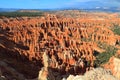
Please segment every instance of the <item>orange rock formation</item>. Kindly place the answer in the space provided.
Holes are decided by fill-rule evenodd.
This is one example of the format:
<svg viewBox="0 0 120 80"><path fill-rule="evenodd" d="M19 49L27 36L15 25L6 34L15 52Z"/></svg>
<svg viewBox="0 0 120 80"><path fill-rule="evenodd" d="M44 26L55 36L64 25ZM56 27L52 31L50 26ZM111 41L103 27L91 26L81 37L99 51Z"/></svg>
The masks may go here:
<svg viewBox="0 0 120 80"><path fill-rule="evenodd" d="M49 66L54 70L52 71L56 71L56 70L62 74L68 72L68 73L81 74L85 73L88 67L93 67L93 65L95 58L95 51L99 52L103 51L103 50L99 48L97 42L102 42L111 45L116 45L116 41L118 41L118 39L116 35L109 29L114 26L112 25L115 24L120 24L120 18L115 17L113 18L114 15L111 15L110 19L106 18L99 19L91 18L93 19L88 18L82 19L84 18L70 18L58 17L54 15L48 15L45 17L39 17L29 18L25 17L17 18L5 18L0 20L0 29L2 33L6 32L6 31L10 33L0 34L0 37L6 35L8 40L14 41L11 43L6 42L3 38L0 41L0 46L7 47L8 47L13 50L17 50L20 54L21 55L25 55L29 60L39 64L39 63L43 64L43 58L42 56L45 51L47 55L48 55L50 59L50 63ZM87 66L88 62L90 62L90 66Z"/></svg>

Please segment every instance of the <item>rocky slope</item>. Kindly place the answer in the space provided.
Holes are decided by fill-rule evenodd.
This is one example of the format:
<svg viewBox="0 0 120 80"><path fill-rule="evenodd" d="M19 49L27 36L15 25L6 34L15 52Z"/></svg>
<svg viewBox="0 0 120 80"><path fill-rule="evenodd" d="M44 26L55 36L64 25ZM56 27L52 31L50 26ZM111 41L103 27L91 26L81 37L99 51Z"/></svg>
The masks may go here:
<svg viewBox="0 0 120 80"><path fill-rule="evenodd" d="M118 79L113 76L112 75L110 72L104 69L100 68L95 68L97 69L94 69L90 71L87 72L82 76L77 75L77 76L70 75L67 79L68 80L120 80Z"/></svg>
<svg viewBox="0 0 120 80"><path fill-rule="evenodd" d="M96 59L96 55L101 54L101 53L106 51L106 46L102 45L104 44L108 46L111 46L116 48L119 49L120 36L116 34L112 31L115 25L120 25L120 19L118 15L116 14L107 13L95 14L81 13L78 18L70 17L63 17L56 15L58 16L51 14L50 16L49 14L44 17L25 17L9 18L5 18L5 17L0 19L0 61L4 62L7 66L8 64L10 68L8 70L4 65L3 67L5 68L2 72L5 77L11 80L12 79L16 78L16 74L21 75L25 78L31 79L37 77L39 73L39 70L45 70L45 73L40 72L40 76L41 74L45 75L48 75L49 70L52 72L55 78L61 79L65 76L68 76L69 74L78 75L82 75L87 71L93 69L95 66L94 62ZM45 66L43 57L45 53L49 58L50 59L46 61L50 62ZM11 68L15 69L14 72L8 72ZM7 76L6 72L11 75L15 77L11 77ZM81 16L82 14L86 15L88 16ZM1 71L2 70L2 66L0 66ZM47 65L49 65L49 69L48 69ZM17 73L15 74L12 75L12 73ZM90 18L86 17L89 16Z"/></svg>
<svg viewBox="0 0 120 80"><path fill-rule="evenodd" d="M106 69L110 69L114 76L116 76L119 80L120 78L120 67L119 69L120 65L120 59L115 57L111 57L108 63L104 66Z"/></svg>

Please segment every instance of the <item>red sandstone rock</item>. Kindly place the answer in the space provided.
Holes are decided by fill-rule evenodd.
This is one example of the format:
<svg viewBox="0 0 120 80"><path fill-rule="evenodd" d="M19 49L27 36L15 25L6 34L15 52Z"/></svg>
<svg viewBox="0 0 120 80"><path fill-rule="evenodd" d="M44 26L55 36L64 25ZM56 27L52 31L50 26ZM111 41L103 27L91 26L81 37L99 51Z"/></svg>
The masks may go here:
<svg viewBox="0 0 120 80"><path fill-rule="evenodd" d="M111 70L112 74L119 79L120 79L120 59L113 57L111 57L109 61L104 67Z"/></svg>
<svg viewBox="0 0 120 80"><path fill-rule="evenodd" d="M26 55L29 60L34 62L35 63L39 62L43 64L43 60L42 56L45 51L48 56L49 56L50 60L50 62L49 67L60 72L60 73L64 72L64 73L68 72L73 73L82 74L86 71L87 67L85 63L89 61L90 63L90 67L93 67L93 64L95 59L94 52L96 51L101 52L105 51L103 49L99 48L97 42L106 43L106 44L115 46L116 45L116 41L120 41L110 29L113 24L120 24L120 19L115 17L113 16L115 15L111 15L110 19L106 19L108 18L107 14L99 15L94 14L97 18L97 19L92 16L88 18L82 19L84 18L68 18L58 17L54 15L47 15L49 16L38 18L40 17L27 18L27 17L8 19L10 18L6 18L2 20L0 20L0 30L1 28L2 32L0 35L0 37L5 36L8 38L6 39L13 41L13 43L6 43L5 39L0 40L0 45L3 46L12 47L13 50L17 50L20 54L21 55ZM80 73L76 71L82 69ZM98 16L102 16L102 19L98 17ZM81 63L78 59L82 59ZM104 16L107 16L107 18L104 18ZM9 35L10 32L13 35Z"/></svg>

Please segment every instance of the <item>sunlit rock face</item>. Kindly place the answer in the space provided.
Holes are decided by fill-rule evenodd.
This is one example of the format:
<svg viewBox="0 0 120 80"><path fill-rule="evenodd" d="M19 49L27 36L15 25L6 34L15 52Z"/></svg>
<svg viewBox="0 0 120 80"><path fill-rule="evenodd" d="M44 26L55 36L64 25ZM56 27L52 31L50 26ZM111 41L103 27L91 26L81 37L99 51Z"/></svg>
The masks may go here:
<svg viewBox="0 0 120 80"><path fill-rule="evenodd" d="M78 75L76 76L71 75L66 79L69 80L97 80L95 79L100 80L102 80L100 79L105 80L120 80L118 79L113 76L112 75L110 72L111 71L108 71L102 68L97 68L92 70L91 70L87 72L82 76Z"/></svg>
<svg viewBox="0 0 120 80"><path fill-rule="evenodd" d="M23 68L29 68L29 70L24 69L27 74L30 73L28 77L29 78L34 78L39 75L40 76L46 76L41 78L45 79L49 76L49 73L52 72L55 79L61 79L65 76L67 76L71 74L74 75L82 75L86 73L86 71L88 71L94 68L94 60L96 60L96 55L105 51L106 50L99 45L103 43L107 45L114 46L118 48L120 48L118 44L120 40L119 35L114 34L114 32L110 29L115 26L112 24L116 24L120 25L120 18L111 14L107 14L103 13L99 14L93 14L83 13L78 17L76 18L72 17L68 17L52 15L47 15L43 17L28 17L10 18L6 18L0 19L0 55L6 59L7 59L6 63L8 64L12 64L11 67L12 65L20 62L22 62L18 65L13 65L18 67L22 64L22 70L20 67L19 72L20 72L24 73ZM33 70L35 76L31 76L32 72ZM8 62L12 59L15 59L11 62ZM46 56L46 60L45 60L43 56ZM53 77L52 80L54 80ZM26 76L25 74L23 75Z"/></svg>
<svg viewBox="0 0 120 80"><path fill-rule="evenodd" d="M115 57L111 57L109 61L105 66L105 68L110 69L111 70L113 75L117 77L119 80L120 78L120 67L119 69L120 65L120 59Z"/></svg>

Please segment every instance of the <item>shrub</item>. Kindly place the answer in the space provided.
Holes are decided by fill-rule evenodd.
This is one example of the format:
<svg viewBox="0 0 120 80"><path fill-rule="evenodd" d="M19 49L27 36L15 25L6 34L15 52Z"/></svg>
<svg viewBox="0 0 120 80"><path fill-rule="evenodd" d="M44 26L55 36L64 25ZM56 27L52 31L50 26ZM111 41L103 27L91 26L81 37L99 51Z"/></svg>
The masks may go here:
<svg viewBox="0 0 120 80"><path fill-rule="evenodd" d="M118 25L114 25L113 29L112 30L115 34L120 35L120 26Z"/></svg>
<svg viewBox="0 0 120 80"><path fill-rule="evenodd" d="M94 62L94 66L96 67L100 66L100 65L105 63L109 61L109 60L111 56L112 58L113 54L114 56L117 50L114 46L108 46L106 49L106 51L98 54L96 56L96 60Z"/></svg>

